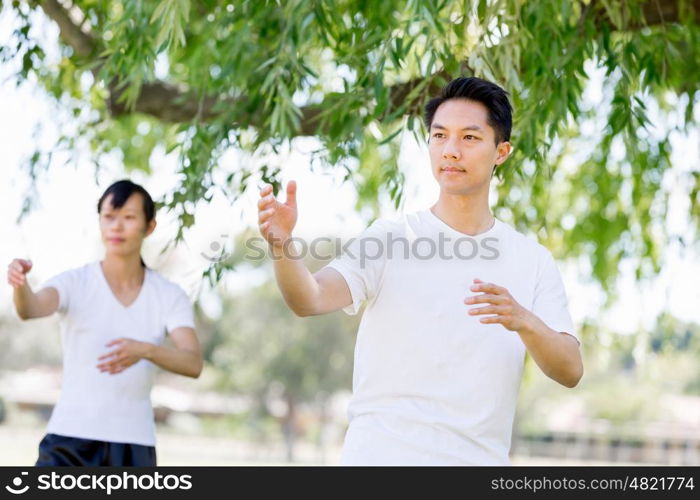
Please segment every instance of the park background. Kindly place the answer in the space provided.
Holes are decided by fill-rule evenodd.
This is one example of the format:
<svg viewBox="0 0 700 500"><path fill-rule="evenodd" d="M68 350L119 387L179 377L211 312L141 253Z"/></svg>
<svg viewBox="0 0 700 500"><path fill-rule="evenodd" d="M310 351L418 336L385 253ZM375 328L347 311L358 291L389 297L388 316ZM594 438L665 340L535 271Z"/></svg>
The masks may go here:
<svg viewBox="0 0 700 500"><path fill-rule="evenodd" d="M190 2L186 0L106 1L3 2L0 14L0 156L0 261L22 256L35 262L29 281L35 287L53 275L102 256L95 202L108 184L125 176L144 185L161 204L156 232L147 239L143 257L150 266L182 286L193 299L206 362L201 379L191 380L160 372L154 391L160 464L336 464L345 429L357 319L338 313L319 318L297 318L287 310L273 282L269 260L252 261L245 251L245 239L256 236L256 192L263 181L279 186L294 178L299 184L299 236L352 238L376 217L425 208L437 199L420 122L420 107L451 75L471 74L496 80L511 93L515 107L514 153L493 183L494 214L549 247L557 259L566 285L572 315L583 340L585 375L578 387L569 390L548 379L528 359L516 417L512 454L515 464L634 463L700 464L700 308L698 244L700 173L700 37L698 1L389 1ZM61 347L56 317L20 323L13 310L11 287L0 289L0 465L31 465L60 385Z"/></svg>

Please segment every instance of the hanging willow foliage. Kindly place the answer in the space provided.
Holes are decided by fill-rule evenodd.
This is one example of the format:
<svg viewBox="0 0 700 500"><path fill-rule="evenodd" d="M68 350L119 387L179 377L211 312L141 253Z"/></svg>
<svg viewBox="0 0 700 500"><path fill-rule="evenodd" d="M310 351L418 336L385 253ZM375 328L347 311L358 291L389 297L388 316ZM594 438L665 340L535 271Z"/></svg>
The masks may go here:
<svg viewBox="0 0 700 500"><path fill-rule="evenodd" d="M675 236L687 245L696 243L696 235L668 235L665 223L669 189L662 181L671 168L669 135L675 131L686 132L697 123L698 83L700 79L700 0L661 2L654 0L482 0L474 1L262 0L258 1L178 0L144 1L49 0L13 2L7 6L19 20L19 28L1 53L4 61L22 61L17 81L36 78L47 92L73 113L73 124L58 145L70 149L79 139L90 141L96 166L104 154L120 150L126 167L152 171L151 153L157 145L178 153L182 184L161 202L179 215L181 231L194 223L193 202L208 200L218 188L232 200L260 177L277 185L279 168L272 165L227 172L225 185L214 185L222 153L232 146L260 156L275 152L300 136L313 136L320 142L313 161L324 168L342 170L345 179L356 186L361 204L377 207L376 198L385 192L399 205L403 195L403 176L396 163L402 131L425 137L420 117L423 104L447 81L458 75L475 75L496 81L510 91L515 109L513 155L499 171L497 215L523 231L534 231L560 257L588 256L593 276L609 290L623 257L636 259L638 279L658 272L662 248ZM44 44L56 42L39 37L31 27L43 15L59 26L61 55L59 62L47 60ZM695 227L700 225L698 159L688 158L694 165L683 179ZM591 104L583 92L595 72L603 74L603 99ZM29 174L36 175L45 156L39 151L29 161Z"/></svg>

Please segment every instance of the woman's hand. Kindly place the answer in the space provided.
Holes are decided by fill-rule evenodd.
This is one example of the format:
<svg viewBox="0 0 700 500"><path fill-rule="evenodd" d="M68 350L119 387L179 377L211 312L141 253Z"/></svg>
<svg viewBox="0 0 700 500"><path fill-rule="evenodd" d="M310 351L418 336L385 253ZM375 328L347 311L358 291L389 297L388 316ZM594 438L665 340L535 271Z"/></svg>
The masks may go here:
<svg viewBox="0 0 700 500"><path fill-rule="evenodd" d="M8 266L7 281L14 288L19 288L27 284L26 275L32 269L32 264L31 260L15 258Z"/></svg>
<svg viewBox="0 0 700 500"><path fill-rule="evenodd" d="M146 342L142 342L127 338L118 338L108 343L106 347L112 347L117 346L114 350L98 358L99 363L96 367L102 372L107 372L111 374L118 374L142 359L146 358L152 345Z"/></svg>

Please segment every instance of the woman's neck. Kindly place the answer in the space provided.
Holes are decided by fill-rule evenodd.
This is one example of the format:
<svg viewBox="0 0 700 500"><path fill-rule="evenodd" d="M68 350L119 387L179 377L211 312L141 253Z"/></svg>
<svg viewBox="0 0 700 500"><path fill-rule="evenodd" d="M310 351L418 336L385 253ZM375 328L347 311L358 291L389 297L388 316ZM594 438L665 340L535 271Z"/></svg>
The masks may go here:
<svg viewBox="0 0 700 500"><path fill-rule="evenodd" d="M141 259L139 255L125 257L110 255L106 255L101 264L104 275L108 278L110 282L118 284L131 285L139 285L143 282L145 274L145 270L141 263Z"/></svg>

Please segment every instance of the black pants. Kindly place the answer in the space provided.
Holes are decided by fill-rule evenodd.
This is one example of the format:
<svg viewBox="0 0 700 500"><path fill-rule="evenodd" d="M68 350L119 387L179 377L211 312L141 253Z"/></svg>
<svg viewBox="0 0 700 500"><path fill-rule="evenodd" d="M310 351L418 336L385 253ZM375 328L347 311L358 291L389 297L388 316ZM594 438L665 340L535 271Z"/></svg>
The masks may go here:
<svg viewBox="0 0 700 500"><path fill-rule="evenodd" d="M35 465L40 466L156 466L156 452L154 447L134 444L120 443L83 439L52 434L47 434L42 440L39 446L39 457Z"/></svg>

